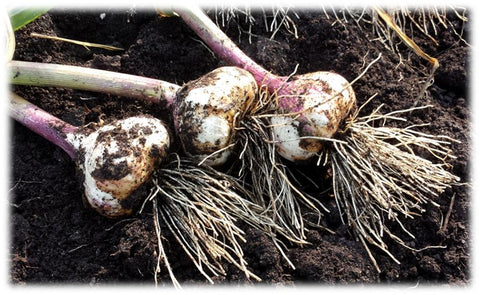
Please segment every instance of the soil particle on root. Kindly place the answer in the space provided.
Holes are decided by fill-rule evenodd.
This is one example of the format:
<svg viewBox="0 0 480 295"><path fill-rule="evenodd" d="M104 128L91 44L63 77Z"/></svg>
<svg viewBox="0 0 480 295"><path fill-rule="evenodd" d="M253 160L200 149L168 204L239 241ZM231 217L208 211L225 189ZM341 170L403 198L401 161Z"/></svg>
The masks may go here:
<svg viewBox="0 0 480 295"><path fill-rule="evenodd" d="M153 285L156 262L156 237L149 208L129 219L117 221L107 219L86 208L82 203L82 188L76 177L74 165L67 154L15 122L11 131L10 250L10 281L15 284L48 283L76 284L124 282ZM442 245L414 253L388 239L389 250L401 261L400 266L380 251L371 250L383 272L376 272L360 242L354 239L336 212L321 220L323 226L331 226L334 234L312 227L308 233L310 244L301 247L291 246L286 255L296 264L296 270L290 269L268 237L245 227L247 242L244 246L245 257L251 270L267 284L300 285L305 282L323 284L417 282L421 284L440 283L463 285L470 283L470 192L468 186L454 186L435 200L441 207L426 205L426 213L414 220L405 221L406 227L417 239L401 236L412 248ZM179 18L160 18L152 11L134 12L122 9L105 11L53 10L16 33L17 46L14 59L21 60L88 66L161 79L178 84L183 84L225 64L211 53ZM400 61L397 54L386 50L383 43L372 41L371 33L351 22L335 23L320 10L308 10L295 16L298 38L281 29L272 40L263 25L253 26L250 44L247 24L231 22L224 30L248 55L278 75L290 75L298 63L298 74L322 70L337 72L350 81L361 73L365 65L382 53L382 57L354 86L359 106L377 92L377 97L361 111L365 114L384 103L384 112L409 108L416 102L425 75L419 69L423 62L406 49L408 58ZM424 132L449 136L460 141L452 146L457 159L452 162L452 170L464 182L469 181L470 133L470 117L468 92L470 48L463 42L453 42L455 35L440 26L441 46L428 46L429 54L438 58L440 65L435 81L422 104L431 104L433 108L406 114L411 123L430 123L420 129ZM63 89L18 86L14 88L16 92L54 115L74 125L97 123L103 118L121 118L142 113L158 117L172 125L169 114L154 105L124 98ZM166 229L162 227L164 246L174 272L181 283L207 284ZM31 32L74 38L78 40L122 46L124 51L109 52L56 41L29 37ZM218 283L251 284L236 268L225 265L227 276L213 278ZM304 175L321 184L320 191L331 190L331 182L312 168L300 167ZM335 211L334 201L328 194L318 194L319 200ZM168 273L163 267L158 279L160 284L170 285ZM445 231L440 230L454 194L455 198ZM428 37L415 35L420 44L428 44ZM262 13L256 13L256 24L263 24Z"/></svg>

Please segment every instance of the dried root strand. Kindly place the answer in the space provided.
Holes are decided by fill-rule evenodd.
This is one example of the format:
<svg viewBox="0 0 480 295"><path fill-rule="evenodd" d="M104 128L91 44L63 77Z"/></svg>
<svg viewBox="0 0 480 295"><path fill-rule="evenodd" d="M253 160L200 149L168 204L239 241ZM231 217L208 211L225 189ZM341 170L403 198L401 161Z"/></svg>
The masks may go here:
<svg viewBox="0 0 480 295"><path fill-rule="evenodd" d="M160 220L165 225L200 272L207 280L213 283L211 276L225 275L225 271L222 265L222 261L232 264L244 272L247 278L261 279L247 268L247 263L243 256L242 243L246 242L244 232L236 223L242 222L272 236L272 240L276 241L274 230L281 231L270 218L265 215L263 208L243 198L250 194L236 179L207 166L199 166L192 161L186 159L174 158L170 163L157 171L153 177L154 186L148 199L154 202L153 210L158 229ZM163 260L174 284L178 283L169 264L159 235L159 260ZM157 228L157 235L161 234Z"/></svg>
<svg viewBox="0 0 480 295"><path fill-rule="evenodd" d="M358 110L347 123L346 131L342 136L343 143L338 141L332 142L332 150L330 157L333 169L333 184L334 194L344 222L350 226L354 234L364 245L378 272L380 270L367 245L368 243L381 249L395 261L399 263L389 251L384 241L384 233L400 244L408 248L401 238L394 235L385 223L387 219L396 222L408 236L414 237L403 225L401 219L412 218L424 211L423 205L431 203L437 206L434 199L453 184L459 181L458 177L447 171L446 160L453 157L448 145L455 140L445 136L433 136L414 130L415 125L402 128L384 126L385 121L394 120L406 121L397 114L413 111L422 107L399 111L383 115L379 113L380 106L370 116L358 117ZM415 154L416 147L426 151L442 163L438 164ZM374 124L381 124L377 128Z"/></svg>
<svg viewBox="0 0 480 295"><path fill-rule="evenodd" d="M413 7L399 6L390 8L385 11L389 16L394 26L397 26L403 33L408 29L412 32L412 36L422 34L434 44L438 46L438 30L440 27L451 30L457 36L459 41L468 44L464 37L465 24L468 22L467 9L463 7L456 6L443 6ZM342 16L336 13L334 8L330 7L329 12L324 8L325 13L328 18L331 12L335 21L343 24L352 20L361 28L367 30L371 30L385 46L394 52L398 52L396 34L392 34L393 27L387 23L380 21L382 18L381 14L383 10L378 7L370 7L356 8L346 7L340 10ZM459 28L457 21L461 23Z"/></svg>
<svg viewBox="0 0 480 295"><path fill-rule="evenodd" d="M252 202L261 205L267 213L283 231L279 233L293 243L300 244L306 243L305 233L306 229L302 210L302 206L306 206L313 210L320 217L321 213L312 197L296 187L298 183L292 175L288 168L279 157L276 150L273 132L268 119L276 110L276 96L268 93L265 89L262 89L257 100L248 106L247 116L241 122L237 135L240 152L239 156L240 168L238 174L240 179L251 184Z"/></svg>
<svg viewBox="0 0 480 295"><path fill-rule="evenodd" d="M259 6L259 10L261 10L263 22L265 27L265 31L271 33L270 39L274 39L276 34L281 30L298 38L298 34L296 24L294 18L291 16L295 16L298 20L299 16L288 6L281 6L273 5L270 7ZM253 36L252 31L252 27L256 25L256 21L250 6L242 6L222 5L215 7L215 19L217 25L223 27L228 26L230 22L234 22L238 24L238 29L241 34L243 30L240 26L243 18L243 22L248 25L247 33L249 37L249 42L252 43L251 38Z"/></svg>
<svg viewBox="0 0 480 295"><path fill-rule="evenodd" d="M158 278L157 280L158 275L161 271L160 262L163 262L168 272L173 285L177 288L180 288L180 284L176 278L171 267L162 242L162 235L160 222L159 217L159 212L158 207L157 198L152 198L153 210L153 221L156 235L157 239L158 254L157 264L154 273L155 286L159 285L158 284Z"/></svg>
<svg viewBox="0 0 480 295"><path fill-rule="evenodd" d="M266 211L280 227L284 229L286 238L295 243L304 243L305 238L304 231L305 230L298 202L291 184L288 179L285 166L280 163L275 152L274 144L265 141L265 137L270 138L269 131L262 121L250 120L250 122L243 122L242 125L244 129L238 133L238 138L243 141L243 150L240 158L241 164L241 169L239 173L239 177L244 180L251 183L253 199L251 201L262 206Z"/></svg>
<svg viewBox="0 0 480 295"><path fill-rule="evenodd" d="M333 7L331 10L334 15L335 22L344 23L352 20L357 24L360 29L369 31L377 37L374 39L380 42L389 50L397 55L399 60L399 65L410 58L408 54L403 52L399 47L400 42L404 44L412 50L416 55L425 60L431 65L430 68L415 69L425 75L420 90L418 100L422 98L433 82L435 72L440 65L437 59L423 51L421 47L417 45L414 40L417 36L422 35L429 39L435 46L439 46L439 28L447 29L453 32L457 38L457 42L462 42L469 45L465 37L465 25L468 21L467 14L467 9L463 7L446 6L412 7L392 7L385 10L379 6L356 8L355 9L347 7L341 10L343 17L339 16Z"/></svg>

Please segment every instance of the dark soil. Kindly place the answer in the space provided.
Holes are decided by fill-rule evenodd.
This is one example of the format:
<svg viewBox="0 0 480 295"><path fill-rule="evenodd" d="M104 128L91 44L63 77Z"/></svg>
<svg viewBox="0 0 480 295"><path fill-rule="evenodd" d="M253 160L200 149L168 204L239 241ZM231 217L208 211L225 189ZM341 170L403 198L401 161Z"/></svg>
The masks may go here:
<svg viewBox="0 0 480 295"><path fill-rule="evenodd" d="M98 215L82 203L82 190L73 162L62 150L17 123L12 123L11 143L10 218L11 233L10 252L10 281L14 284L51 283L84 284L107 284L120 282L153 285L156 262L156 239L150 209L125 220L110 220ZM440 66L426 98L416 101L429 66L399 43L405 59L400 62L399 56L377 41L368 28L362 30L354 21L340 23L326 17L322 10L298 11L299 19L294 17L298 31L298 38L281 29L272 41L259 15L249 44L248 26L241 22L242 32L236 23L223 28L255 60L276 74L289 75L299 64L298 73L326 70L338 72L349 80L356 78L368 63L382 53L382 57L354 86L360 104L377 92L377 97L364 110L365 114L384 102L386 111L410 108L416 103L433 105L428 109L408 113L408 119L414 123L431 123L421 131L449 136L460 141L452 146L458 159L453 160L451 171L461 178L461 182L469 182L470 116L468 91L470 48L449 29L438 26L438 46L416 32L416 40L424 50L439 60ZM387 240L391 251L402 264L397 264L384 254L372 248L381 270L377 272L360 242L356 241L341 222L332 197L319 198L331 211L321 222L335 232L313 229L307 233L311 245L301 247L291 246L288 255L297 268L291 269L269 239L260 232L246 228L248 241L243 247L250 269L267 284L300 285L304 283L327 284L381 284L404 283L415 285L443 284L468 285L470 281L470 192L468 186L460 185L448 190L438 198L439 208L427 204L425 213L414 220L405 221L406 226L417 238L407 240L409 246L419 249L440 245L445 247L413 252ZM179 84L192 80L224 64L206 48L180 18L159 18L153 11L116 10L86 11L56 9L43 16L16 33L17 47L14 59L18 60L76 65L110 70L156 78ZM168 114L149 104L130 99L74 90L32 87L14 87L16 92L54 115L74 125L81 125L145 112L169 121ZM175 274L181 283L207 283L170 236L165 232L166 251ZM31 32L123 47L123 51L90 50L78 45L29 37ZM227 277L214 277L216 283L251 284L234 266L226 265ZM323 174L314 176L327 190L332 183ZM171 284L164 267L159 279L160 284ZM445 230L441 230L453 197L454 201Z"/></svg>

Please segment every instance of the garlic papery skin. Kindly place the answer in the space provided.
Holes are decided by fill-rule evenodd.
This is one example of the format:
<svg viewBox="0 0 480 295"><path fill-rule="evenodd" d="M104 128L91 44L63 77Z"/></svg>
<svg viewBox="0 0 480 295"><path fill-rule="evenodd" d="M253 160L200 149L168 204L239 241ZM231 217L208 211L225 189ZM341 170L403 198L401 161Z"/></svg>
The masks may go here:
<svg viewBox="0 0 480 295"><path fill-rule="evenodd" d="M317 155L323 146L323 138L327 139L333 137L342 122L352 110L356 102L355 94L349 82L338 74L330 72L316 72L307 74L294 76L278 91L278 106L277 115L271 118L277 151L282 157L290 161L306 161Z"/></svg>
<svg viewBox="0 0 480 295"><path fill-rule="evenodd" d="M145 116L137 116L117 121L101 127L87 135L78 135L70 136L69 141L78 147L77 160L84 176L83 184L85 191L85 198L92 208L107 217L114 218L132 214L136 208L143 200L135 193L140 186L146 182L153 171L165 158L170 141L168 131L160 120Z"/></svg>
<svg viewBox="0 0 480 295"><path fill-rule="evenodd" d="M236 126L242 117L247 103L254 98L257 92L257 85L252 75L245 70L235 67L221 67L210 72L196 80L186 83L178 92L176 105L173 112L176 131L185 152L208 165L220 165L226 162L231 151L228 147L233 141Z"/></svg>

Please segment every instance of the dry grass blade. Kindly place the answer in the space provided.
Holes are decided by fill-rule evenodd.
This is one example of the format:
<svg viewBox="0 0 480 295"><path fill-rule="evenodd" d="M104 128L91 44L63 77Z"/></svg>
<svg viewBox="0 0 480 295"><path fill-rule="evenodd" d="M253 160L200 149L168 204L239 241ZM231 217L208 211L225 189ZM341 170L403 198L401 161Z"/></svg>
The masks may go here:
<svg viewBox="0 0 480 295"><path fill-rule="evenodd" d="M424 52L412 39L407 36L404 32L394 21L393 17L381 8L379 7L374 7L375 11L380 17L386 23L388 27L395 31L402 41L409 47L418 55L432 64L433 68L432 73L438 68L439 64L437 59L432 57Z"/></svg>
<svg viewBox="0 0 480 295"><path fill-rule="evenodd" d="M379 7L375 7L374 10L386 24L390 28L397 34L404 44L411 48L416 54L425 60L429 62L432 66L431 70L424 85L420 95L423 96L427 89L433 82L434 74L436 70L437 70L439 66L439 62L436 58L432 57L426 53L410 38L405 34L403 29L398 26L395 22L392 16Z"/></svg>
<svg viewBox="0 0 480 295"><path fill-rule="evenodd" d="M431 64L431 68L417 69L421 72L426 75L419 92L419 99L424 95L433 82L434 74L439 65L438 60L424 52L416 43L413 39L415 35L423 35L427 38L436 46L438 46L439 28L451 30L458 38L458 42L468 43L464 38L464 31L465 25L468 21L466 9L461 7L431 6L427 7L393 7L387 10L378 7L366 7L362 9L358 9L346 8L341 10L343 13L343 18L339 17L333 8L330 10L333 12L335 21L340 23L347 22L351 19L363 30L371 30L373 34L377 36L375 40L379 41L389 50L397 54L399 59L399 64L410 59L409 55L402 52L399 48L399 39L404 44L414 51L417 56L427 61ZM411 33L406 34L407 30Z"/></svg>
<svg viewBox="0 0 480 295"><path fill-rule="evenodd" d="M261 279L247 269L247 263L244 259L241 244L245 242L244 232L238 227L237 222L243 222L269 235L276 241L274 230L282 231L265 213L262 207L243 198L251 194L234 178L217 171L209 166L201 167L192 161L176 157L168 164L157 171L153 177L154 188L147 200L154 200L154 207L159 217L172 234L199 271L212 283L211 275L225 275L222 261L231 263L244 272L247 277L259 280ZM158 255L169 270L172 281L176 282L165 255ZM164 252L159 237L159 250L160 254Z"/></svg>
<svg viewBox="0 0 480 295"><path fill-rule="evenodd" d="M363 29L371 29L381 42L393 52L398 52L394 34L391 34L391 30L395 31L405 44L414 49L415 43L412 39L404 34L408 28L412 36L417 33L422 34L429 39L433 44L438 45L438 29L441 27L451 30L458 38L459 41L469 44L464 38L464 33L465 25L468 21L467 15L467 9L462 7L430 6L426 8L421 6L415 7L410 7L400 6L390 8L386 11L379 7L367 7L360 9L354 9L347 7L341 10L344 18L340 18L335 12L334 8L329 9L334 15L335 21L340 23L347 22L352 19ZM424 56L423 57L431 62L430 57ZM328 18L328 12L325 13Z"/></svg>
<svg viewBox="0 0 480 295"><path fill-rule="evenodd" d="M407 234L414 238L403 225L401 220L407 218L413 218L424 210L423 205L430 203L436 205L434 198L460 179L446 170L448 166L445 161L453 157L448 145L454 140L444 136L434 136L413 130L414 126L399 128L384 126L385 122L393 120L406 121L399 114L409 112L419 108L404 110L381 115L378 107L370 116L358 117L358 110L347 123L347 127L340 138L347 143L333 142L330 157L333 169L333 185L335 197L342 214L343 221L350 226L354 234L364 245L377 269L380 270L366 243L371 244L381 249L394 260L398 262L389 251L384 241L385 234L397 242L408 248L402 240L391 232L386 223L386 219L395 221L403 230ZM440 161L439 165L414 153L417 148L428 151L432 157Z"/></svg>
<svg viewBox="0 0 480 295"><path fill-rule="evenodd" d="M83 46L84 47L88 49L91 47L99 48L114 51L120 51L125 49L113 46L100 44L81 41L64 38L55 36L51 36L37 33L31 33L30 36L33 37L48 39L70 43Z"/></svg>

